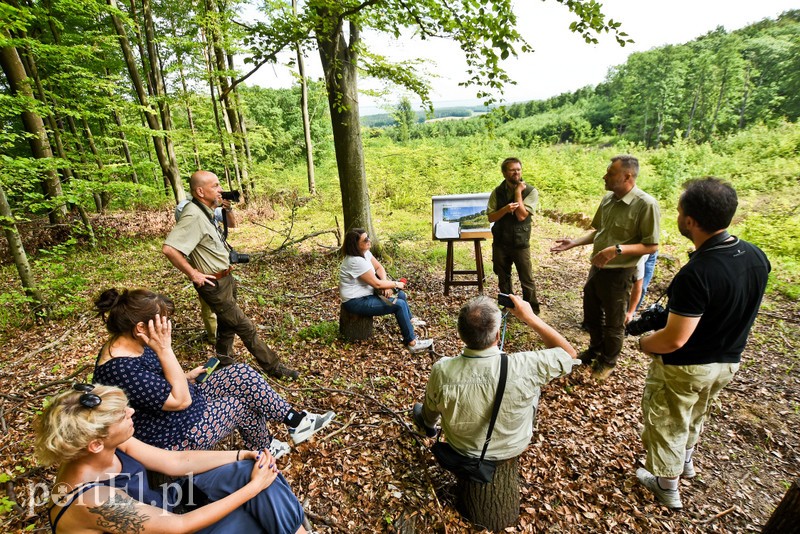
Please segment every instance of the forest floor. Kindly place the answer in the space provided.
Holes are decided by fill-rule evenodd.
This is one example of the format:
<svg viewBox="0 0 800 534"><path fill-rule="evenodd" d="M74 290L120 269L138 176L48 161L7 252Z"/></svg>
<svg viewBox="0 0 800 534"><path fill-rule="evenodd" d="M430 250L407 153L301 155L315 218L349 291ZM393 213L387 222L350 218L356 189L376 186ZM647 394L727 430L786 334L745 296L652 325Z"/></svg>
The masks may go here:
<svg viewBox="0 0 800 534"><path fill-rule="evenodd" d="M398 257L388 263L390 274L410 278L409 297L413 311L427 321L436 354L410 355L402 347L393 317L376 318L374 339L350 344L336 338L339 303L336 287L338 259L309 240L302 247L271 255L254 228L245 221L237 248L255 253L254 262L237 268L240 304L262 329L263 336L302 377L296 382L271 382L292 404L314 411L334 410L339 414L327 433L297 447L279 463L317 533L393 532L452 533L479 532L457 514L453 505L454 477L440 469L425 446L433 441L414 434L408 409L422 397L431 366L440 355L456 355L461 350L455 327L458 308L476 293L476 288L455 288L448 298L443 295L443 267ZM684 511L672 512L654 502L652 495L636 482L635 471L645 455L637 432L641 421L640 402L649 358L636 350L635 338L628 338L618 368L604 384L595 383L583 367L543 388L533 441L520 458L522 501L519 523L506 532L759 532L793 480L800 476L800 305L774 296L766 298L735 380L721 393L694 457L699 477L681 483ZM86 379L106 334L89 309L68 320L57 320L4 333L0 369L0 462L5 484L0 486L1 532L48 531L44 505L38 502L53 478L54 470L38 468L32 458L32 418L45 399L75 379ZM118 285L147 286L176 299L174 346L186 369L203 363L213 351L204 338L194 291L160 254L157 238L168 230L169 217L140 213L100 220L107 232L153 238L152 256L137 259L156 271L155 279L119 278ZM543 318L582 351L588 338L581 330L581 288L588 269L588 250L552 255L546 251L555 236L581 234L580 228L541 217L532 249ZM649 295L659 296L677 269L686 248L663 251ZM511 318L505 346L509 353L542 346L524 325ZM491 273L490 248L484 247L488 295L496 294L496 279ZM274 427L278 439L288 440L284 427ZM241 360L252 360L237 340Z"/></svg>

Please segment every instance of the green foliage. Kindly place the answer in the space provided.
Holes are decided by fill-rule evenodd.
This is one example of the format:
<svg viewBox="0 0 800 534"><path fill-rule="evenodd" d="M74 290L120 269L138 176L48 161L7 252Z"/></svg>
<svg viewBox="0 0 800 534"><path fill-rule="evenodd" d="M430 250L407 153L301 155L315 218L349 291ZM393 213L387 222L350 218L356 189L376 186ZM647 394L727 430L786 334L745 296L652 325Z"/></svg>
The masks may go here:
<svg viewBox="0 0 800 534"><path fill-rule="evenodd" d="M332 321L324 321L319 323L313 324L300 330L297 335L300 339L308 341L311 340L317 341L327 345L331 345L338 339L338 322Z"/></svg>

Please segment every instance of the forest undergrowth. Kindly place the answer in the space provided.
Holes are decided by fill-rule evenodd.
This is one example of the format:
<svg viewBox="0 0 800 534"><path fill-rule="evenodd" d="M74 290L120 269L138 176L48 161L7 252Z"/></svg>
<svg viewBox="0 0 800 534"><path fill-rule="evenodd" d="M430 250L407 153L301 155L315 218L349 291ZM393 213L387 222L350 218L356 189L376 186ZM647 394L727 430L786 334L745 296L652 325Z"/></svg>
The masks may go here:
<svg viewBox="0 0 800 534"><path fill-rule="evenodd" d="M390 255L385 262L391 275L410 278L410 301L414 312L428 322L428 334L435 339L435 354L410 356L400 345L399 331L391 317L377 319L374 339L350 344L337 339L338 297L335 283L339 260L331 252L336 243L333 234L325 234L275 254L281 239L255 222L280 230L286 221L266 220L255 208L244 211L242 228L233 235L238 248L253 253L256 260L237 269L240 302L284 360L301 371L300 381L272 383L291 403L315 411L334 409L339 416L328 432L298 447L279 463L317 532L477 532L453 510L453 477L437 467L426 447L432 443L412 430L409 412L412 403L421 399L431 365L441 355L455 355L461 350L455 327L458 308L476 293L476 288L456 288L448 298L443 295L444 258L437 252L439 245L418 236L404 241L400 232L386 241ZM648 361L628 339L620 364L609 380L601 386L590 379L588 369L576 368L572 375L544 387L533 442L521 457L522 501L520 523L509 532L758 532L793 480L800 476L800 360L800 305L772 291L758 316L740 373L722 395L709 422L695 458L700 476L681 485L685 510L673 513L653 503L652 496L636 482L634 472L644 453L637 433L641 418L639 405ZM89 307L91 298L107 287L149 287L176 299L174 346L186 369L202 363L213 351L204 339L194 290L160 254L160 241L172 222L162 212L126 212L102 222L109 235L96 265L85 261L80 286L73 289L75 310L47 323L7 329L2 338L4 361L0 367L0 451L2 532L45 531L47 527L41 499L55 472L38 467L33 459L31 421L47 398L74 380L90 378L94 359L106 336ZM534 270L543 304L542 316L580 350L588 339L581 329L581 287L588 268L588 250L575 250L554 257L547 250L555 237L583 232L572 224L537 215L533 252ZM686 242L665 245L651 290L651 300L660 294L685 258ZM516 352L541 346L523 325L511 320L505 349ZM473 260L466 246L459 247L457 261L467 267ZM496 278L488 276L486 294L496 294ZM490 248L484 246L484 260L490 273ZM239 359L252 361L238 341ZM286 439L284 428L275 426L277 438ZM3 288L13 281L4 275Z"/></svg>

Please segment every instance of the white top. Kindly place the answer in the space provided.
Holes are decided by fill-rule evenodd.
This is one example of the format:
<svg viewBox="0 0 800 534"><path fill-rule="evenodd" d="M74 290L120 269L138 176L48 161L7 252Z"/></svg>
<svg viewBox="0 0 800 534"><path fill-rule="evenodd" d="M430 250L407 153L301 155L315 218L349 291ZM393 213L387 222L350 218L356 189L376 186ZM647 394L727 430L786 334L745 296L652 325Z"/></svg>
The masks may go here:
<svg viewBox="0 0 800 534"><path fill-rule="evenodd" d="M345 302L351 299L372 295L374 292L374 288L358 278L360 276L371 270L375 274L372 262L373 256L370 251L366 251L364 257L356 256L346 256L340 267L339 280L339 289L342 302Z"/></svg>
<svg viewBox="0 0 800 534"><path fill-rule="evenodd" d="M645 273L645 264L650 255L643 255L637 263L636 268L637 269L636 274L636 280L643 280Z"/></svg>

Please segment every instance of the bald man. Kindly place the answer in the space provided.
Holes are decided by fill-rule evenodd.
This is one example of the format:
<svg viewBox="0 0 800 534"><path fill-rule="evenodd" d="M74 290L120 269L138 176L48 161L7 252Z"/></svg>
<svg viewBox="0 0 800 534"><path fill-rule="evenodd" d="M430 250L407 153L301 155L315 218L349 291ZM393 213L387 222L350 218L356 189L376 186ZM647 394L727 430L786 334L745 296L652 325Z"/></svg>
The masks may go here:
<svg viewBox="0 0 800 534"><path fill-rule="evenodd" d="M191 280L200 297L217 316L216 351L221 365L229 365L235 362L232 358L234 335L238 335L263 370L275 378L298 378L298 372L282 364L278 355L259 338L254 324L239 307L236 301L236 282L231 274L232 268L229 258L229 249L214 218L214 209L222 205L222 189L217 175L208 171L197 171L191 176L190 186L192 201L185 206L178 221L163 245L162 251L174 266Z"/></svg>

